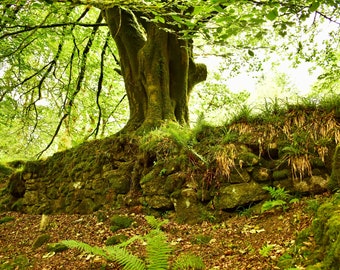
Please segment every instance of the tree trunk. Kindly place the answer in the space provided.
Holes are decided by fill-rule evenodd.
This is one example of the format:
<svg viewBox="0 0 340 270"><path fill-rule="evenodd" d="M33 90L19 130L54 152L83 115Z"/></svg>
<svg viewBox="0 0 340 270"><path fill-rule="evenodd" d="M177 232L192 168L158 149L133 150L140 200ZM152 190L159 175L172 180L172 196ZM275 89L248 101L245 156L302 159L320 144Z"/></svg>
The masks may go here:
<svg viewBox="0 0 340 270"><path fill-rule="evenodd" d="M192 41L179 38L176 34L165 31L154 23L143 21L130 11L123 10L118 8L112 8L105 11L106 19L113 37L116 43L119 52L121 69L129 102L130 110L130 115L129 120L123 131L148 130L158 126L163 122L167 120L176 121L183 125L188 124L189 119L188 114L188 105L189 95L194 85L206 79L207 71L205 65L200 64L196 65L192 58Z"/></svg>

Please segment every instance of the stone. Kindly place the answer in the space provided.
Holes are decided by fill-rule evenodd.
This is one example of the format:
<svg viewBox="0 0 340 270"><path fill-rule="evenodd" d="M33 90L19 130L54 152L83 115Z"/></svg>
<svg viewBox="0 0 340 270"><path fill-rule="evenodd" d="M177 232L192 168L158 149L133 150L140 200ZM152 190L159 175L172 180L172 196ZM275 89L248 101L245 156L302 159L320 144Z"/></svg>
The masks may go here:
<svg viewBox="0 0 340 270"><path fill-rule="evenodd" d="M214 206L218 209L233 209L239 206L246 205L250 203L262 200L267 198L267 193L262 187L264 186L254 182L230 185L226 187L220 189L219 195L215 196L213 200Z"/></svg>
<svg viewBox="0 0 340 270"><path fill-rule="evenodd" d="M98 179L94 185L93 183L93 188L96 189L100 187L98 186L106 186L105 182L108 181L109 183L110 188L111 188L118 194L127 194L130 189L130 181L131 183L129 176L125 175L121 175L114 171L110 171L110 172L105 174L102 179Z"/></svg>
<svg viewBox="0 0 340 270"><path fill-rule="evenodd" d="M144 197L144 202L150 207L154 209L164 210L168 210L173 209L173 204L169 196L155 195L153 196L148 196Z"/></svg>

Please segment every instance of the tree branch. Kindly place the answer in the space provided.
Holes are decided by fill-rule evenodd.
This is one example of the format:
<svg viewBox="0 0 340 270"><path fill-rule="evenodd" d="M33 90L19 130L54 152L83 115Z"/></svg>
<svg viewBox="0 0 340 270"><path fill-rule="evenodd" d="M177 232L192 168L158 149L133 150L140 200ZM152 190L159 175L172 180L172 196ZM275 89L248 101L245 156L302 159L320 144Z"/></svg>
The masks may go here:
<svg viewBox="0 0 340 270"><path fill-rule="evenodd" d="M85 24L86 23L69 22L71 23L60 23L48 25L28 26L27 24L26 26L22 25L23 26L19 25L5 28L14 28L18 27L20 28L24 28L24 29L13 32L3 34L0 38L1 39L19 34L26 32L32 31L33 30L51 28L61 27L70 26L75 26L90 27L94 27L107 26L107 24L105 23Z"/></svg>

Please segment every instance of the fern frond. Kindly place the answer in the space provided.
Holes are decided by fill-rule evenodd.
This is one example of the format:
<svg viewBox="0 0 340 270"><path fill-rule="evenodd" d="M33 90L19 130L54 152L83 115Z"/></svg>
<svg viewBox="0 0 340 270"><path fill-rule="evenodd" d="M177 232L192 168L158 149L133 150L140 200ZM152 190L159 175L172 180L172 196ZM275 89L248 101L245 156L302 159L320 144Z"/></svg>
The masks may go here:
<svg viewBox="0 0 340 270"><path fill-rule="evenodd" d="M147 222L153 229L157 229L160 230L162 226L168 223L170 221L167 219L165 219L162 221L158 219L157 219L153 216L145 216L145 218Z"/></svg>
<svg viewBox="0 0 340 270"><path fill-rule="evenodd" d="M205 269L205 265L201 257L191 254L181 254L176 260L174 264L172 269L176 270L193 269L199 270L204 269Z"/></svg>
<svg viewBox="0 0 340 270"><path fill-rule="evenodd" d="M147 244L146 248L148 256L147 255L148 266L148 270L157 270L168 269L168 260L171 250L171 248L167 242L167 239L165 233L159 230L152 230L146 237Z"/></svg>
<svg viewBox="0 0 340 270"><path fill-rule="evenodd" d="M123 248L127 247L129 245L134 242L138 240L142 240L144 239L140 236L136 235L123 242L117 245L115 245L116 247Z"/></svg>
<svg viewBox="0 0 340 270"><path fill-rule="evenodd" d="M70 248L75 248L86 253L89 253L95 255L101 256L107 259L107 255L103 248L101 248L97 246L91 246L85 243L79 241L71 240L63 240L65 241L61 241L61 243Z"/></svg>
<svg viewBox="0 0 340 270"><path fill-rule="evenodd" d="M145 263L140 259L136 256L128 252L126 249L117 247L118 246L110 246L105 248L106 251L110 260L118 262L119 264L124 266L123 270L145 270L146 268Z"/></svg>

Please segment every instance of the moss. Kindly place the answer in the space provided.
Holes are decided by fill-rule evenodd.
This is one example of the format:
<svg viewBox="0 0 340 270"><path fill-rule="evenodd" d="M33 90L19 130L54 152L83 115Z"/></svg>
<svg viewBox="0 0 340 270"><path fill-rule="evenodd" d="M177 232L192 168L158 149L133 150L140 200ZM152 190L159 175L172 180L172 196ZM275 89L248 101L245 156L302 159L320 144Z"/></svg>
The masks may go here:
<svg viewBox="0 0 340 270"><path fill-rule="evenodd" d="M334 191L340 188L340 144L336 147L335 152L333 158L332 167L332 171L329 183L329 189L333 191Z"/></svg>
<svg viewBox="0 0 340 270"><path fill-rule="evenodd" d="M3 176L7 176L11 174L13 170L14 169L12 169L6 165L1 163L0 164L0 181Z"/></svg>
<svg viewBox="0 0 340 270"><path fill-rule="evenodd" d="M105 242L106 247L107 246L111 245L115 245L123 242L127 240L128 238L127 236L120 234L121 235L116 235L108 238Z"/></svg>
<svg viewBox="0 0 340 270"><path fill-rule="evenodd" d="M113 231L113 232L118 230L121 229L130 227L134 220L132 218L125 216L119 215L115 215L111 217L110 222L111 225L110 230Z"/></svg>
<svg viewBox="0 0 340 270"><path fill-rule="evenodd" d="M47 234L43 234L39 236L38 236L32 245L32 249L34 250L40 247L45 244L45 243L49 241L50 237L51 236Z"/></svg>
<svg viewBox="0 0 340 270"><path fill-rule="evenodd" d="M51 243L46 245L46 248L48 252L61 252L67 250L68 248L67 246L61 243Z"/></svg>
<svg viewBox="0 0 340 270"><path fill-rule="evenodd" d="M284 169L282 170L274 171L272 176L275 181L279 180L286 179L290 176L290 170L286 169Z"/></svg>

